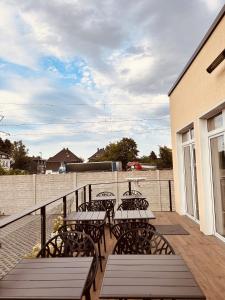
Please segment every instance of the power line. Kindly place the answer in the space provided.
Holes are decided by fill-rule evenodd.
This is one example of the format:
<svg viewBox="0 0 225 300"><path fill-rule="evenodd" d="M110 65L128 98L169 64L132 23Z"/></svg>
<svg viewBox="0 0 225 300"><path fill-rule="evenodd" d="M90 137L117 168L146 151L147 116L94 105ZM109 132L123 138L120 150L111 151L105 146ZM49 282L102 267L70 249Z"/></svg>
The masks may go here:
<svg viewBox="0 0 225 300"><path fill-rule="evenodd" d="M99 130L98 132L94 131L87 130L81 131L76 131L58 132L44 132L40 133L28 132L21 132L12 134L12 136L22 136L20 135L27 136L33 136L52 135L70 135L83 133L100 134L116 133L121 132L125 132L129 131L131 133L141 134L146 133L154 133L155 131L159 132L159 131L163 132L163 131L165 132L171 129L169 127L165 127L163 128L151 128L147 130L135 131L131 131L130 129L118 130L107 130L100 132Z"/></svg>
<svg viewBox="0 0 225 300"><path fill-rule="evenodd" d="M67 122L49 122L31 123L22 123L18 124L10 123L2 124L2 126L9 127L28 126L32 126L51 125L77 125L78 123L81 124L89 124L108 123L114 123L133 122L151 121L164 120L169 116L162 116L164 117L156 118L130 119L116 120L108 119L110 120L104 119L106 120L92 121L85 121Z"/></svg>
<svg viewBox="0 0 225 300"><path fill-rule="evenodd" d="M160 101L162 102L156 101L154 102L150 101L152 102L136 103L129 103L131 102L123 103L115 103L111 102L107 103L108 102L100 103L91 104L87 103L66 103L66 106L95 106L93 107L100 106L107 106L109 105L114 106L112 105L118 106L122 106L129 105L127 106L138 105L146 105L165 104L169 104L169 102L167 101ZM7 103L0 103L0 105L8 105L27 106L43 106L56 107L60 106L65 105L65 103L61 104L62 103L58 104L42 103L17 103L9 102Z"/></svg>

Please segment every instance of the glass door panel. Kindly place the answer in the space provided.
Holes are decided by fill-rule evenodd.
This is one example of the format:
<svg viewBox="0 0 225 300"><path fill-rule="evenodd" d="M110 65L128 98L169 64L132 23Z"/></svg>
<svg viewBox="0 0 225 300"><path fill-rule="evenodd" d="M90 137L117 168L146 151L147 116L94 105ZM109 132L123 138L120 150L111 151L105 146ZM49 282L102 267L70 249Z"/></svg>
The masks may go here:
<svg viewBox="0 0 225 300"><path fill-rule="evenodd" d="M213 184L214 203L215 221L215 226L216 232L223 236L225 236L225 162L224 135L223 135L210 139L211 151L212 174Z"/></svg>
<svg viewBox="0 0 225 300"><path fill-rule="evenodd" d="M193 177L194 193L194 199L195 201L194 200L195 206L195 217L198 221L199 219L199 209L198 196L197 181L196 164L196 157L195 146L193 143L192 150L192 154L193 160L192 158L193 164Z"/></svg>
<svg viewBox="0 0 225 300"><path fill-rule="evenodd" d="M194 217L193 197L192 178L191 158L190 145L184 147L184 160L185 178L186 197L187 213L190 215Z"/></svg>

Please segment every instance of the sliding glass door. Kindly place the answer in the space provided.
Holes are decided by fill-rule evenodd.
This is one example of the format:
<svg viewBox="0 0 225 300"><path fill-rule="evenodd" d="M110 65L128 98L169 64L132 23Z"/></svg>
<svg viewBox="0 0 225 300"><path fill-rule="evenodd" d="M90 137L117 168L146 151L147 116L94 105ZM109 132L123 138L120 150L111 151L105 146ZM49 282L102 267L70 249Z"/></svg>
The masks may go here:
<svg viewBox="0 0 225 300"><path fill-rule="evenodd" d="M210 138L211 154L212 175L213 187L214 204L215 224L215 229L217 233L224 237L225 237L225 163L224 134L218 135L220 136Z"/></svg>
<svg viewBox="0 0 225 300"><path fill-rule="evenodd" d="M189 216L198 221L199 219L199 212L198 199L197 186L196 165L195 150L195 146L192 142L191 144L186 145L183 147L184 157L184 166L185 184L186 206L186 211Z"/></svg>

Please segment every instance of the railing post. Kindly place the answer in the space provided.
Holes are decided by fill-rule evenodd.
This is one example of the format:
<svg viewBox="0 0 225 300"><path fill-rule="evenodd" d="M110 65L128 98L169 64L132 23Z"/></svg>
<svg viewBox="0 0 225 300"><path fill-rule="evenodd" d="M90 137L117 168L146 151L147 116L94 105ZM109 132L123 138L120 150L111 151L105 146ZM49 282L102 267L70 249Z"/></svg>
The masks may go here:
<svg viewBox="0 0 225 300"><path fill-rule="evenodd" d="M129 195L131 195L131 181L128 181L128 185Z"/></svg>
<svg viewBox="0 0 225 300"><path fill-rule="evenodd" d="M86 186L83 187L84 199L84 203L86 203Z"/></svg>
<svg viewBox="0 0 225 300"><path fill-rule="evenodd" d="M78 205L79 207L78 198L78 190L76 190L75 193L76 207L76 211L78 211Z"/></svg>
<svg viewBox="0 0 225 300"><path fill-rule="evenodd" d="M172 205L172 197L171 184L171 180L168 180L169 194L169 201L170 211L171 213L173 208Z"/></svg>
<svg viewBox="0 0 225 300"><path fill-rule="evenodd" d="M46 242L46 207L44 206L42 207L41 208L41 248L43 248ZM44 250L42 256L45 257L45 252Z"/></svg>
<svg viewBox="0 0 225 300"><path fill-rule="evenodd" d="M63 218L66 218L67 214L67 200L65 195L63 198Z"/></svg>
<svg viewBox="0 0 225 300"><path fill-rule="evenodd" d="M92 197L92 192L91 185L90 183L88 187L89 189L89 203L91 201Z"/></svg>

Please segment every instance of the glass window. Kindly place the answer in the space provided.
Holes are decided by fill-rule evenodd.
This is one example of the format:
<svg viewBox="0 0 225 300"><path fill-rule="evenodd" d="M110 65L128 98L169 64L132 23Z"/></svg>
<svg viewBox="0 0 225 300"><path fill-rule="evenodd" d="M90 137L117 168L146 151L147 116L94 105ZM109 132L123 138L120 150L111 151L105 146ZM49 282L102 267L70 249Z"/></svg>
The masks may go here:
<svg viewBox="0 0 225 300"><path fill-rule="evenodd" d="M186 142L190 139L189 135L189 131L188 131L182 134L182 142Z"/></svg>
<svg viewBox="0 0 225 300"><path fill-rule="evenodd" d="M211 139L210 143L211 145L211 157L212 165L213 185L214 200L215 220L216 232L225 237L225 157L224 136L222 135Z"/></svg>
<svg viewBox="0 0 225 300"><path fill-rule="evenodd" d="M194 139L194 129L193 127L190 131L191 139Z"/></svg>
<svg viewBox="0 0 225 300"><path fill-rule="evenodd" d="M207 120L208 131L210 131L214 130L223 126L223 122L222 113L219 114Z"/></svg>

